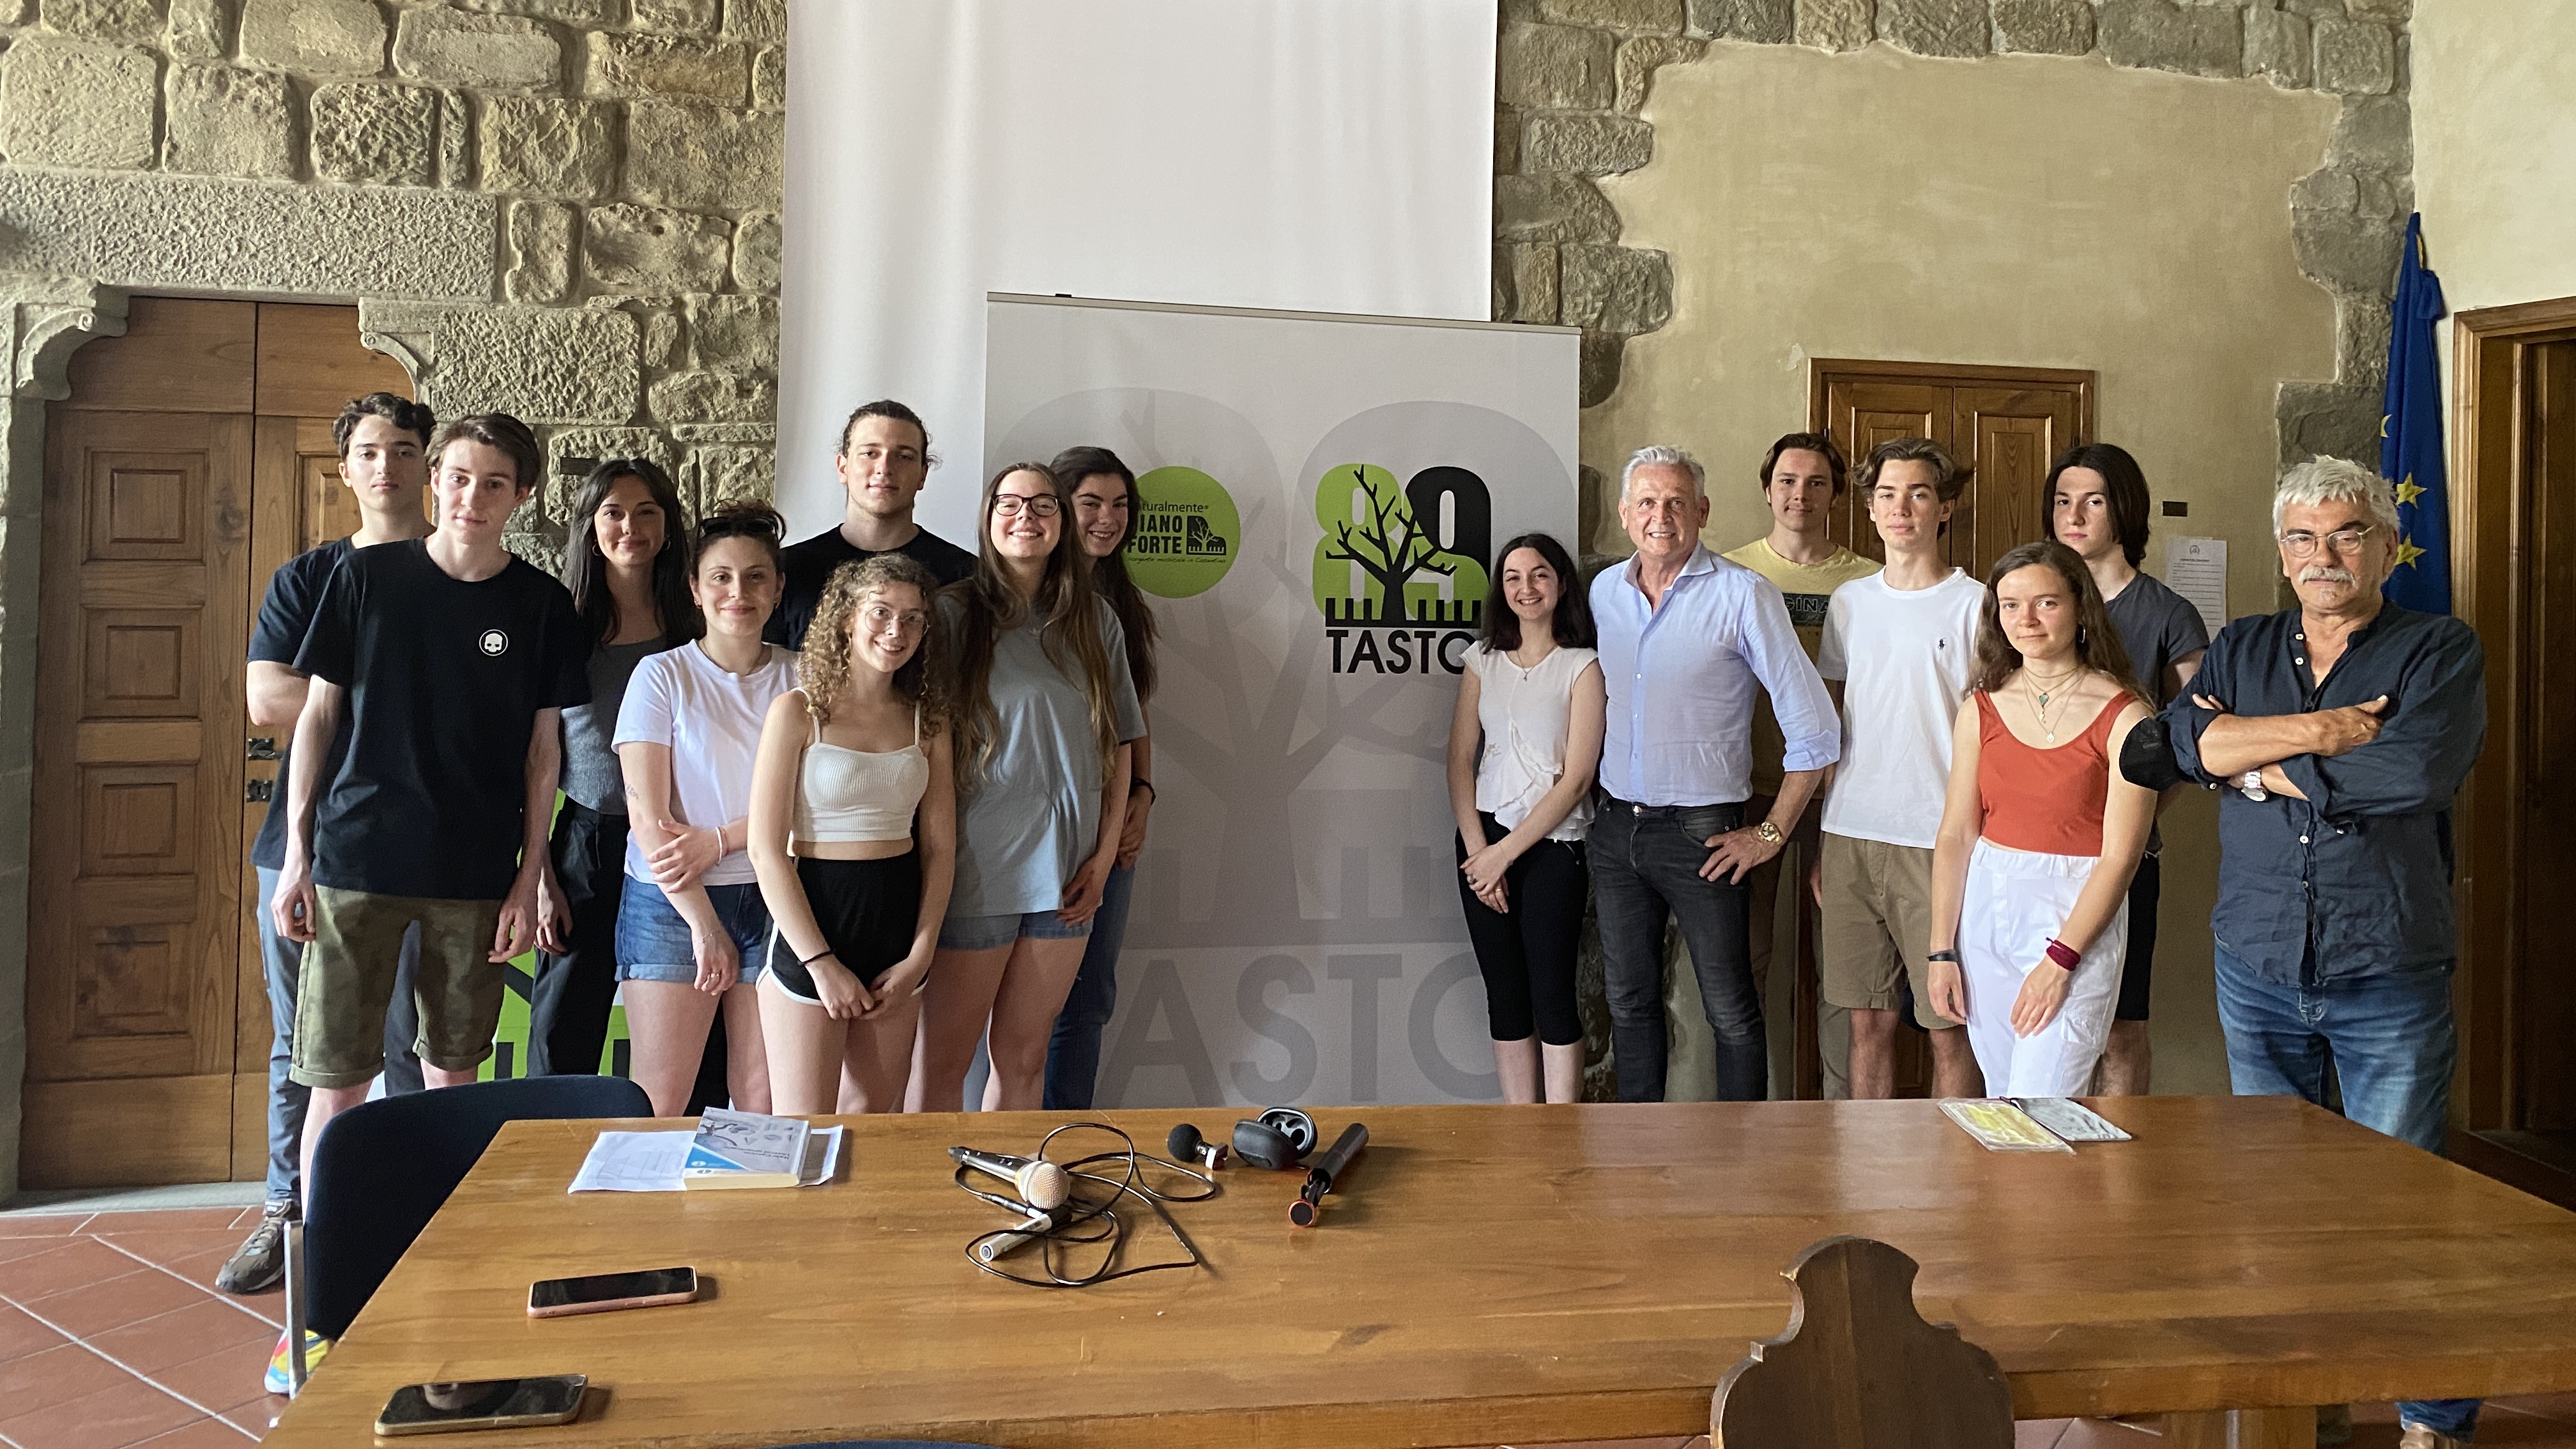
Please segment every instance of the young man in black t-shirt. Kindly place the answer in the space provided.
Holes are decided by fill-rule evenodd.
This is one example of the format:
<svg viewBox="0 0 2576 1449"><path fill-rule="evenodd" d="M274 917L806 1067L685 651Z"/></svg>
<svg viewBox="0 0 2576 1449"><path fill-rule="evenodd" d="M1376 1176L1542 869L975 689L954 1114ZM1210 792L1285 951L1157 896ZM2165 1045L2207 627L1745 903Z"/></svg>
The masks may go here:
<svg viewBox="0 0 2576 1449"><path fill-rule="evenodd" d="M416 988L424 1077L432 1087L466 1084L490 1053L503 995L502 964L561 928L546 842L560 765L560 709L587 701L586 640L568 594L553 578L502 549L503 524L540 478L541 451L525 424L501 413L455 419L440 430L430 450L439 524L429 538L353 551L331 576L295 665L312 678L291 761L287 847L272 906L278 931L304 943L290 1077L310 1088L305 1156L331 1116L360 1102L382 1064L381 1037L403 933L416 926L421 934ZM350 724L347 752L335 777L321 778L326 745L344 712Z"/></svg>
<svg viewBox="0 0 2576 1449"><path fill-rule="evenodd" d="M434 418L428 408L394 394L379 391L351 401L333 423L340 475L357 500L362 524L352 536L323 544L280 565L269 585L248 645L247 702L251 725L291 732L307 695L307 678L293 667L324 585L351 549L418 538L431 531L420 507ZM283 1228L299 1200L301 1145L309 1089L288 1077L302 946L277 934L269 906L284 854L287 793L284 764L251 853L260 889L257 912L272 1021L268 1115L269 1155L264 1218L216 1275L216 1287L231 1293L258 1293L275 1283L283 1270ZM407 938L385 1031L387 1093L418 1091L424 1085L414 1046L417 1015L408 999L416 939ZM345 728L333 739L322 777L334 775L346 740Z"/></svg>
<svg viewBox="0 0 2576 1449"><path fill-rule="evenodd" d="M863 405L849 417L834 464L846 494L845 519L837 528L782 550L782 598L764 633L768 643L799 650L826 583L841 565L888 552L901 553L923 564L943 586L971 575L977 555L920 528L913 518L915 501L934 462L925 425L911 408L895 400L880 400Z"/></svg>

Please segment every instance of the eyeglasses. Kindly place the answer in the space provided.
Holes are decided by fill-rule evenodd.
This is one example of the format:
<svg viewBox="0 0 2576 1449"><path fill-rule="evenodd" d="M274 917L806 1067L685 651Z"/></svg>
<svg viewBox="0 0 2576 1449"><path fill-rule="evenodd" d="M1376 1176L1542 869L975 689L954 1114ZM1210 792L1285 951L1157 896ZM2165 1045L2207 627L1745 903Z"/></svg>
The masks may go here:
<svg viewBox="0 0 2576 1449"><path fill-rule="evenodd" d="M2341 528L2322 535L2304 530L2287 531L2279 535L2279 542L2291 557L2303 559L2314 556L2321 542L2338 555L2357 553L2376 526L2364 524Z"/></svg>
<svg viewBox="0 0 2576 1449"><path fill-rule="evenodd" d="M710 513L700 522L699 537L702 545L729 536L751 536L777 539L783 536L783 521L772 512L743 510L739 512Z"/></svg>
<svg viewBox="0 0 2576 1449"><path fill-rule="evenodd" d="M1037 518L1053 518L1062 510L1060 500L1052 495L1026 495L996 493L993 503L993 512L1000 517L1016 517L1024 511Z"/></svg>

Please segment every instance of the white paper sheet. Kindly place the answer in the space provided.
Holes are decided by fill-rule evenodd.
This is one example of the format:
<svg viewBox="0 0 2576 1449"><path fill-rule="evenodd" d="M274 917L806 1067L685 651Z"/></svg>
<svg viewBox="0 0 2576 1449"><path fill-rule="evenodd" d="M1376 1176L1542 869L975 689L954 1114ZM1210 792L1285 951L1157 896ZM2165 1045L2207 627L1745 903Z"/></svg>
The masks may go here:
<svg viewBox="0 0 2576 1449"><path fill-rule="evenodd" d="M2215 538L2177 536L2168 538L2163 582L2196 608L2209 635L2215 638L2229 618L2226 594L2227 541Z"/></svg>
<svg viewBox="0 0 2576 1449"><path fill-rule="evenodd" d="M689 1130L647 1132L601 1131L567 1190L573 1193L597 1191L634 1192L683 1191L681 1172L694 1133ZM808 1145L808 1161L820 1152L820 1166L799 1186L812 1186L831 1181L837 1176L847 1129L837 1126L814 1134Z"/></svg>

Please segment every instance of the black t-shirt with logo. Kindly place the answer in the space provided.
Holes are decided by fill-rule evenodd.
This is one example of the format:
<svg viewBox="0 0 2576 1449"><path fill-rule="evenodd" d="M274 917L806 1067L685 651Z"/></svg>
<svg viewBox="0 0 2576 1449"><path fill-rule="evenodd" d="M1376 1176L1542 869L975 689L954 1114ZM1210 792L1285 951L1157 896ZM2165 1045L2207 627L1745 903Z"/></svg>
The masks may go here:
<svg viewBox="0 0 2576 1449"><path fill-rule="evenodd" d="M292 558L275 571L254 625L247 652L248 660L294 666L323 590L342 559L353 550L349 539L327 542ZM287 749L294 725L290 721L279 733L280 764L268 811L254 841L250 859L255 866L274 870L282 868L286 833L287 780L291 762ZM345 711L326 757L320 780L327 782L335 776L347 749L348 723Z"/></svg>
<svg viewBox="0 0 2576 1449"><path fill-rule="evenodd" d="M970 576L977 556L923 529L897 549L882 551L863 550L848 542L837 528L782 550L781 568L783 589L781 599L764 632L765 641L784 648L800 650L831 574L844 564L872 557L879 552L900 553L924 565L942 587Z"/></svg>
<svg viewBox="0 0 2576 1449"><path fill-rule="evenodd" d="M468 583L445 574L418 540L351 551L327 583L294 667L347 688L348 751L315 808L313 880L321 886L386 895L496 901L509 892L524 838L525 762L537 711L588 702L588 641L564 587L517 557L492 578Z"/></svg>

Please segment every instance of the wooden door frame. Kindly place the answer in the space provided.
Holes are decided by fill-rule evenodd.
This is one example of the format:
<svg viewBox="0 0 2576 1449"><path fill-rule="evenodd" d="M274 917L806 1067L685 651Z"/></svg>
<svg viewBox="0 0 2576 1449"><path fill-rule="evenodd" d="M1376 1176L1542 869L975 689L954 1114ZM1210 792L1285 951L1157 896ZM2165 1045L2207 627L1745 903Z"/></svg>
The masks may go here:
<svg viewBox="0 0 2576 1449"><path fill-rule="evenodd" d="M2521 794L2528 763L2522 723L2529 705L2527 574L2532 499L2524 390L2529 347L2576 338L2576 296L2456 313L2453 334L2455 444L2450 482L2454 610L2485 642L2489 729L2485 746L2457 805L2459 960L2456 985L2460 1054L2451 1106L2451 1155L2482 1172L2560 1202L2576 1205L2576 1176L2548 1167L2479 1134L2518 1126L2518 1050L2511 1027L2513 968L2522 951L2521 813L2511 805Z"/></svg>
<svg viewBox="0 0 2576 1449"><path fill-rule="evenodd" d="M2089 441L2095 436L2098 374L2095 370L1864 359L1810 358L1809 363L1809 429L1824 430L1828 421L1827 385L1830 377L1958 384L1983 383L2042 382L2072 386L2078 391L2079 407L2078 436ZM1863 460L1854 457L1846 461L1856 471Z"/></svg>

